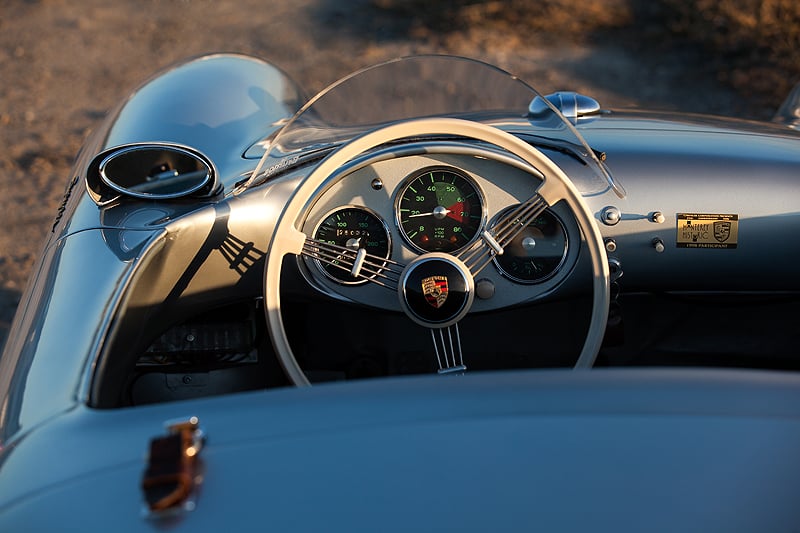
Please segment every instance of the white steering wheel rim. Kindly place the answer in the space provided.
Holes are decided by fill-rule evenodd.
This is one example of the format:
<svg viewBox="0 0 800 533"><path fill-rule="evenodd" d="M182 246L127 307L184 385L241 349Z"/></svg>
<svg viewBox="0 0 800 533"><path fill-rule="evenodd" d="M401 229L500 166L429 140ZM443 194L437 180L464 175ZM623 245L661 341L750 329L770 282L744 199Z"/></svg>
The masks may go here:
<svg viewBox="0 0 800 533"><path fill-rule="evenodd" d="M392 141L404 138L443 135L456 135L492 144L513 154L544 174L544 180L537 192L550 206L563 199L571 209L584 236L592 265L593 289L591 321L583 347L575 365L575 369L592 367L601 346L607 321L610 298L609 268L602 237L587 206L576 188L559 167L533 146L502 130L476 122L449 118L431 118L411 120L387 126L365 134L342 146L323 160L315 170L301 182L279 216L266 255L264 281L264 308L270 336L277 355L290 381L296 386L309 386L310 382L300 367L291 349L282 319L280 299L280 282L283 257L287 254L300 255L306 237L299 229L305 215L318 196L331 185L330 180L342 178L339 169L363 153Z"/></svg>

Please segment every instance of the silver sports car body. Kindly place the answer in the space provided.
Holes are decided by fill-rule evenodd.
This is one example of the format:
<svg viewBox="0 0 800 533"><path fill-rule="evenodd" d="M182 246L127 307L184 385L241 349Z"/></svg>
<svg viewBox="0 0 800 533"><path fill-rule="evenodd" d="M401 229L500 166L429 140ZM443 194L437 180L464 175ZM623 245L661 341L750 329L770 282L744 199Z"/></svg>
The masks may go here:
<svg viewBox="0 0 800 533"><path fill-rule="evenodd" d="M771 123L679 114L607 110L589 96L565 91L544 96L511 74L477 61L447 56L406 57L354 73L310 99L284 73L265 61L238 55L211 55L179 64L145 83L114 109L81 150L0 360L0 531L244 530L379 531L433 530L790 531L800 523L800 177L800 90L791 95Z"/></svg>

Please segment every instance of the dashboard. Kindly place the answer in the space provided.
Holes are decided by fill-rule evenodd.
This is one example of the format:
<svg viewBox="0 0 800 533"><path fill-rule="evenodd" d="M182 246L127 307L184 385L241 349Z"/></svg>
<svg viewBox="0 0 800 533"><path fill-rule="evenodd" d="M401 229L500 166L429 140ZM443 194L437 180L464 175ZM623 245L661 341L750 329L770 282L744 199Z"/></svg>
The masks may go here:
<svg viewBox="0 0 800 533"><path fill-rule="evenodd" d="M356 251L360 248L380 259L406 264L422 253L440 252L457 256L465 254L487 229L494 228L497 220L533 196L542 181L514 159L498 160L495 153L490 160L479 153L407 155L375 161L355 169L327 189L309 211L302 230L316 241ZM547 294L564 281L577 262L581 239L579 227L566 206L557 204L546 209L523 228L508 228L519 232L500 255L496 255L475 277L476 292L475 311L486 311L537 299ZM397 296L373 281L381 274L382 264L366 276L352 277L350 266L336 253L322 259L315 254L298 258L303 274L313 286L330 296L386 309L396 309Z"/></svg>

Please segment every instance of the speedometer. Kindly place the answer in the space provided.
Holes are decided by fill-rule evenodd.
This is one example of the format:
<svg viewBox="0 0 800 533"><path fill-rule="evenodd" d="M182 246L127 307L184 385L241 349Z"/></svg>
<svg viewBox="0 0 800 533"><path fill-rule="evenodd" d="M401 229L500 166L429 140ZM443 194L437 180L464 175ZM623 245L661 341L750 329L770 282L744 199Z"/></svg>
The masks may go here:
<svg viewBox="0 0 800 533"><path fill-rule="evenodd" d="M401 233L410 245L421 252L453 252L461 249L473 241L481 229L484 219L484 204L482 195L476 185L463 173L452 168L444 167L428 168L409 177L396 199L396 216Z"/></svg>
<svg viewBox="0 0 800 533"><path fill-rule="evenodd" d="M390 237L385 224L376 214L361 207L344 207L335 210L326 215L314 231L314 238L323 243L354 251L363 249L372 256L387 259L390 253ZM368 278L363 277L355 278L349 273L349 268L352 264L352 256L343 250L340 252L332 252L325 260L315 259L318 268L328 277L340 283L347 284L356 284L366 282ZM351 261L348 265L348 257Z"/></svg>

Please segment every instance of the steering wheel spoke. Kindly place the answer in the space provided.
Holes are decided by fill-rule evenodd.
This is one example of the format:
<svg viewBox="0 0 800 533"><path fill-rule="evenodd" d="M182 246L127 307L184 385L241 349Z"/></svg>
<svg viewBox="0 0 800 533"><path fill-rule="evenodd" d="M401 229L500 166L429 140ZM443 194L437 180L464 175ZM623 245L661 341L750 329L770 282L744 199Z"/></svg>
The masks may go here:
<svg viewBox="0 0 800 533"><path fill-rule="evenodd" d="M324 264L348 273L356 280L365 280L396 292L404 265L390 259L367 253L363 247L355 249L311 238L306 236L301 252L302 255L318 261Z"/></svg>
<svg viewBox="0 0 800 533"><path fill-rule="evenodd" d="M540 194L536 193L530 198L498 219L493 226L483 233L473 246L458 254L459 258L465 263L474 277L489 264L494 256L502 254L506 246L537 217L547 208L548 204Z"/></svg>
<svg viewBox="0 0 800 533"><path fill-rule="evenodd" d="M430 329L432 339L435 353L437 360L439 374L462 374L466 371L461 348L461 340L458 325L457 323L445 328Z"/></svg>

